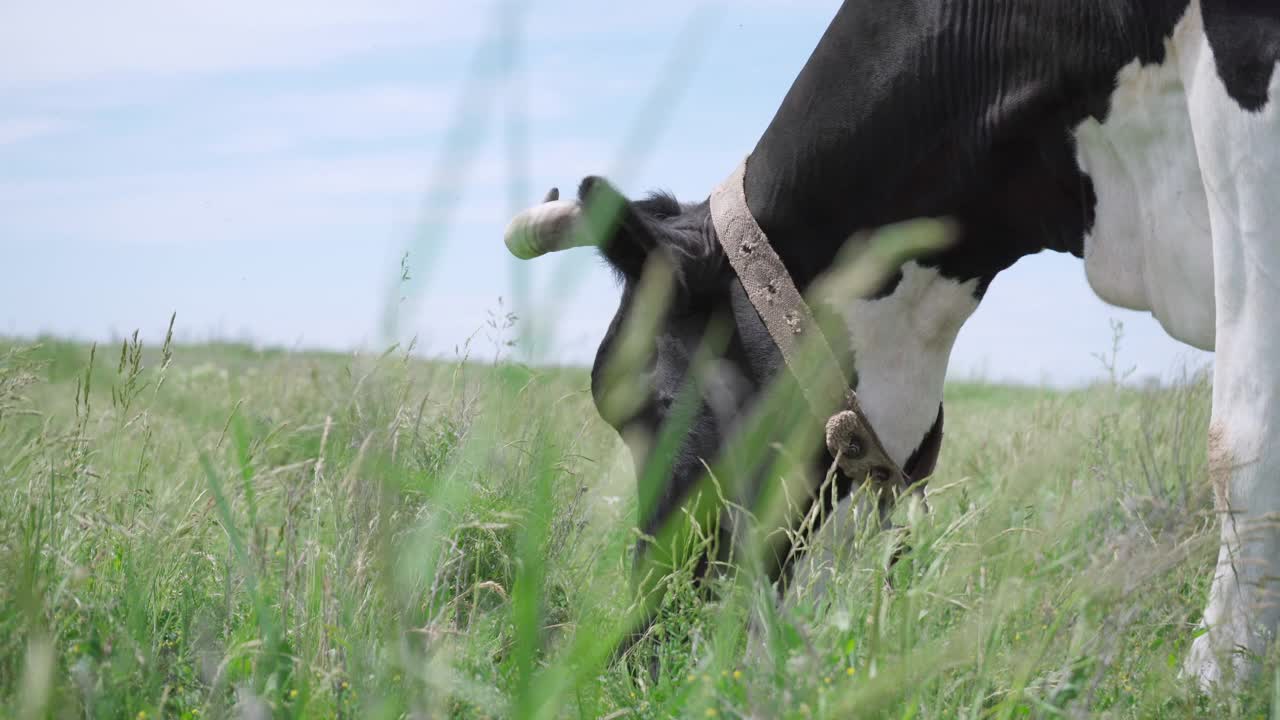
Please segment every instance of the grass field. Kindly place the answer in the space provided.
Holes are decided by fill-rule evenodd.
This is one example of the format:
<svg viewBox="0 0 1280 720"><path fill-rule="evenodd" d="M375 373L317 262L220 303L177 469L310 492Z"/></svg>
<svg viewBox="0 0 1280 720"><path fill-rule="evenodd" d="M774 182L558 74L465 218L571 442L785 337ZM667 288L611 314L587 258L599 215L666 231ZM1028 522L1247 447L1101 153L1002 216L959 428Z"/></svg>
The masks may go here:
<svg viewBox="0 0 1280 720"><path fill-rule="evenodd" d="M685 575L674 576L658 625L643 646L661 657L661 678L607 661L626 614L635 505L632 467L621 441L596 417L585 372L477 362L424 362L397 350L380 357L260 351L233 345L158 348L88 346L49 341L0 344L0 717L791 717L1260 717L1270 712L1274 662L1249 692L1228 700L1194 695L1177 674L1205 600L1217 540L1204 463L1209 391L1203 379L1159 391L1102 385L1073 393L966 383L948 387L946 439L927 516L913 516L909 552L886 579L887 534L866 535L840 557L842 568L823 596L806 594L769 624L769 653L747 653L747 618L768 592L720 579L716 601L701 600Z"/></svg>

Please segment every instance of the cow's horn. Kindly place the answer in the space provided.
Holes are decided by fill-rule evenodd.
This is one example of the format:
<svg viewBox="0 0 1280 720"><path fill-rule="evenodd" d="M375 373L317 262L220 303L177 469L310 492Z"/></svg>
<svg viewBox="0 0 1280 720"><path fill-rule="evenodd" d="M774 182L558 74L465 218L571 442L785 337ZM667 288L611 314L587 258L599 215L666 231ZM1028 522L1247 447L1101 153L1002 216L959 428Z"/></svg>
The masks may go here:
<svg viewBox="0 0 1280 720"><path fill-rule="evenodd" d="M558 188L552 188L547 194L543 203L519 213L507 226L504 239L509 251L518 258L529 259L551 252L577 246L591 244L586 233L575 232L575 221L581 214L581 206L577 201L560 201Z"/></svg>

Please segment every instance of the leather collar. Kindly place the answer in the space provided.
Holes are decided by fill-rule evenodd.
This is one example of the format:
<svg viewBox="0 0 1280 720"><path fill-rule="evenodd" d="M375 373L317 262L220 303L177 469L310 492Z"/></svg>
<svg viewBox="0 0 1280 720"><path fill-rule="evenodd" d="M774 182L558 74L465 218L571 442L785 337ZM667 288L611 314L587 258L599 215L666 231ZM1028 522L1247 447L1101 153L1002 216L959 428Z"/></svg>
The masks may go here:
<svg viewBox="0 0 1280 720"><path fill-rule="evenodd" d="M835 353L815 322L811 311L782 262L748 209L743 182L745 173L745 160L710 196L710 210L717 237L753 305L783 357L817 419L824 423L826 446L839 470L858 483L871 481L873 490L889 490L892 496L903 494L913 481L889 455L859 405L855 390L848 386Z"/></svg>

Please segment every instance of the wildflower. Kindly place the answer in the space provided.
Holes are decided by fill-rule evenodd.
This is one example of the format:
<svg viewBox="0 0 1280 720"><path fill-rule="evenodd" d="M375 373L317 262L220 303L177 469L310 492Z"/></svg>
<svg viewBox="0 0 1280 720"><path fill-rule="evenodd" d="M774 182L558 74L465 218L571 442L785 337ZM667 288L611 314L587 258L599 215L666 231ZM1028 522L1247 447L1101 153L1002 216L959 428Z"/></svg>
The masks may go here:
<svg viewBox="0 0 1280 720"><path fill-rule="evenodd" d="M147 712L144 710L138 712L136 716L136 720L147 720L148 716Z"/></svg>
<svg viewBox="0 0 1280 720"><path fill-rule="evenodd" d="M742 672L739 670L734 670L732 674L733 678L736 680L740 680L742 677Z"/></svg>
<svg viewBox="0 0 1280 720"><path fill-rule="evenodd" d="M691 683L696 682L697 678L696 674L690 673L687 677L687 681Z"/></svg>
<svg viewBox="0 0 1280 720"><path fill-rule="evenodd" d="M715 717L719 714L715 708L706 708L705 713L706 717Z"/></svg>
<svg viewBox="0 0 1280 720"><path fill-rule="evenodd" d="M846 675L851 677L854 676L856 671L854 667L851 666L846 669Z"/></svg>
<svg viewBox="0 0 1280 720"><path fill-rule="evenodd" d="M298 693L297 689L291 689L288 695L290 699L296 699L298 695Z"/></svg>

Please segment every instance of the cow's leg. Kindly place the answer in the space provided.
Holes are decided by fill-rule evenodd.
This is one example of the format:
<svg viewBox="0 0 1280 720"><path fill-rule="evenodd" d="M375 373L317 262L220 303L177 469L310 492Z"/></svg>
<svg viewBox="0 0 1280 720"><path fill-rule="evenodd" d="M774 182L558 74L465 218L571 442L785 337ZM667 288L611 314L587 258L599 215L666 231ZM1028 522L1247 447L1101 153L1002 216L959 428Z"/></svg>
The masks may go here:
<svg viewBox="0 0 1280 720"><path fill-rule="evenodd" d="M1211 475L1221 527L1221 545L1204 620L1207 632L1195 639L1184 669L1204 687L1240 684L1254 670L1256 657L1266 649L1280 618L1280 206L1280 69L1265 77L1270 100L1261 108L1245 109L1251 102L1228 84L1241 80L1238 55L1248 43L1225 43L1214 37L1209 13L1230 10L1222 2L1203 1L1207 35L1196 51L1183 58L1192 125L1209 207L1213 246L1216 321L1214 390L1209 445ZM1260 10L1249 26L1266 28L1272 10ZM1254 60L1273 65L1276 60L1262 51Z"/></svg>

